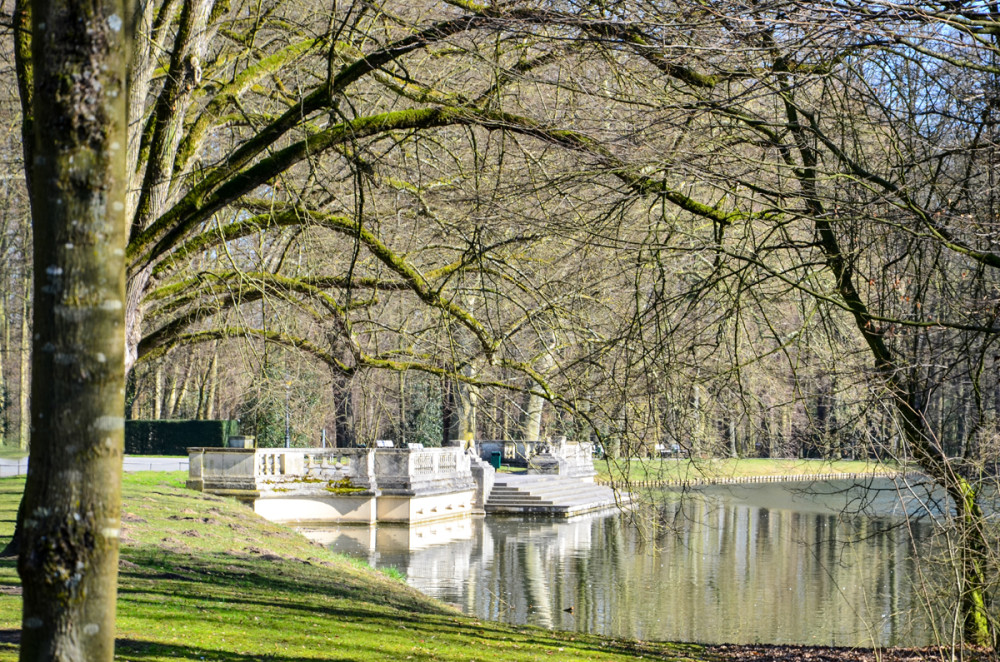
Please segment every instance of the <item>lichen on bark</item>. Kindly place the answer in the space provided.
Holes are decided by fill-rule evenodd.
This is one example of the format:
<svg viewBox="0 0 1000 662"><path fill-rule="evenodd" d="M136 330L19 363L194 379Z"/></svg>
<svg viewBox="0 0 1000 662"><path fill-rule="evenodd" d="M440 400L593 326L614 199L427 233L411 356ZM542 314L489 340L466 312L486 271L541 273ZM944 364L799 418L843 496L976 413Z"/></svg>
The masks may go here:
<svg viewBox="0 0 1000 662"><path fill-rule="evenodd" d="M125 162L126 128L125 99L127 33L122 0L43 0L32 3L31 61L18 67L31 73L30 134L25 136L34 242L34 289L32 373L44 377L33 379L31 457L23 507L23 537L18 567L24 589L21 660L108 660L113 659L124 402Z"/></svg>

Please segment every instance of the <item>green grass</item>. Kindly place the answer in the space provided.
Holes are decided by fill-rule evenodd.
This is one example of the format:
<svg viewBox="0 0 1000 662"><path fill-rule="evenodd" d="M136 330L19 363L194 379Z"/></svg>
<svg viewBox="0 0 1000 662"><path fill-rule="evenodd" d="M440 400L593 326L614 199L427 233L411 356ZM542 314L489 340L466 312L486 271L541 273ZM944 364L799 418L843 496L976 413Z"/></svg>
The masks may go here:
<svg viewBox="0 0 1000 662"><path fill-rule="evenodd" d="M896 471L896 467L864 461L834 461L790 459L616 459L594 461L599 480L613 479L618 482L625 478L631 481L697 481L709 479L730 478L743 478L761 476L797 476L813 474L842 473L892 473Z"/></svg>
<svg viewBox="0 0 1000 662"><path fill-rule="evenodd" d="M644 658L665 660L708 659L698 646L633 642L580 634L498 624L466 617L406 586L398 576L389 576L314 544L289 529L263 521L232 500L192 492L183 487L184 473L138 473L126 475L119 592L117 659L144 662L179 660L250 662L258 659L285 662L368 660L603 660L615 662ZM17 659L15 639L20 623L19 583L13 559L0 559L0 648L0 661ZM10 537L24 479L4 479L0 481L0 537Z"/></svg>
<svg viewBox="0 0 1000 662"><path fill-rule="evenodd" d="M28 452L19 448L17 445L0 445L0 459L20 460L28 456Z"/></svg>

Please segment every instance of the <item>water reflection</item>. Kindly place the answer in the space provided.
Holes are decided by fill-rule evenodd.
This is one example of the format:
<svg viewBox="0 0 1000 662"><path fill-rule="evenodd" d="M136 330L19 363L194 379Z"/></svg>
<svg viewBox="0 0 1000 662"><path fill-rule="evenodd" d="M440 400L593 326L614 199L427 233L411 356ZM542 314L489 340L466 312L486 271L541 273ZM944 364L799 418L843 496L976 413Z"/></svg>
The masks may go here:
<svg viewBox="0 0 1000 662"><path fill-rule="evenodd" d="M867 503L871 517L847 519L837 516L844 501L859 498L842 484L828 483L823 494L797 486L768 485L749 488L712 488L689 498L674 500L656 512L637 517L607 514L566 521L488 518L418 529L384 527L376 530L343 527L323 532L321 539L339 551L361 556L377 567L393 566L406 574L410 585L482 618L644 639L719 642L802 643L828 645L924 645L931 637L916 605L911 580L917 576L909 534L897 526L901 520L883 517L899 507L897 498Z"/></svg>

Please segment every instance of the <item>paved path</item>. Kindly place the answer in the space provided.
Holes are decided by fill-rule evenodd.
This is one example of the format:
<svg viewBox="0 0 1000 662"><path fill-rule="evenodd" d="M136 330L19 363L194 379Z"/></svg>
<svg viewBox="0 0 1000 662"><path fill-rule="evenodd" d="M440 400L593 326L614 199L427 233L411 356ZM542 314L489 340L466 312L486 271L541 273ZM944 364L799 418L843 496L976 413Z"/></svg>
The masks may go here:
<svg viewBox="0 0 1000 662"><path fill-rule="evenodd" d="M150 457L125 455L123 465L124 470L128 472L139 471L188 471L188 458L180 457ZM0 459L0 477L8 477L26 474L28 463L27 457L19 460L7 459Z"/></svg>

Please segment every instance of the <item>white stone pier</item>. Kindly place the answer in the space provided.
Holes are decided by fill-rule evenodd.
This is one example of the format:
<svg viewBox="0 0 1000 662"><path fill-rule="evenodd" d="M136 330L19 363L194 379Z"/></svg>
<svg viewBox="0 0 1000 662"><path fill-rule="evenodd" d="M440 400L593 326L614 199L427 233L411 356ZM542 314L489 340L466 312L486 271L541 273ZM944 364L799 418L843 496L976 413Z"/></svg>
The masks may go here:
<svg viewBox="0 0 1000 662"><path fill-rule="evenodd" d="M477 484L471 469L471 458L460 448L404 449L275 449L189 448L189 488L216 494L232 496L252 504L257 513L269 520L306 526L339 523L369 524L380 523L416 524L471 516L477 509L480 515L487 496L483 494L483 479Z"/></svg>

